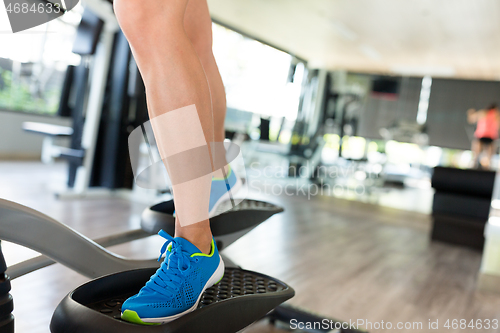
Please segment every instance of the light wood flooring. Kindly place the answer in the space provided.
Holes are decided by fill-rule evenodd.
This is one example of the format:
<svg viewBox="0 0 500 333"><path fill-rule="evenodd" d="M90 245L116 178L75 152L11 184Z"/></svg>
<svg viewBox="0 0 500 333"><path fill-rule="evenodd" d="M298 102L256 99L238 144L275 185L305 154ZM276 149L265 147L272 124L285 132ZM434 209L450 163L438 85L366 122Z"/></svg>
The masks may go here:
<svg viewBox="0 0 500 333"><path fill-rule="evenodd" d="M373 322L423 322L424 330L370 330L370 332L428 332L427 325L429 320L439 320L441 327L447 319L500 319L500 296L476 293L475 288L481 257L479 252L459 247L429 241L430 217L423 214L328 197L273 197L252 193L253 198L267 200L285 207L285 213L273 217L225 250L225 254L245 268L268 274L286 282L296 290L296 295L289 303L329 317L347 321L363 319ZM138 226L138 217L145 205L119 199L58 201L50 194L53 184L64 184L65 170L61 165L49 166L31 162L0 162L0 197L30 206L59 220L92 238L124 231ZM86 278L60 265L54 265L12 281L12 293L15 301L16 333L47 333L52 312L67 292L85 282ZM155 258L162 242L158 236L110 248L116 252L133 258ZM7 263L12 264L34 255L33 251L8 243L3 245ZM277 332L264 323L257 323L246 332ZM478 330L453 330L441 329L436 332L500 332L500 329Z"/></svg>

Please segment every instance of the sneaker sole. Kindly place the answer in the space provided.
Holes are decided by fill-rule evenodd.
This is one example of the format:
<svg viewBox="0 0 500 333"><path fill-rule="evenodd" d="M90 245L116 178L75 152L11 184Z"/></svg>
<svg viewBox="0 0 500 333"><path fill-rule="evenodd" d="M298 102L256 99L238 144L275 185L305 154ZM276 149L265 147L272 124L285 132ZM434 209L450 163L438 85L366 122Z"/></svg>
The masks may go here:
<svg viewBox="0 0 500 333"><path fill-rule="evenodd" d="M235 198L234 197L241 188L242 186L242 182L240 178L237 178L237 181L233 187L227 192L222 195L216 202L212 208L209 212L209 218L211 218L215 216L217 209L220 205L222 202L227 201L231 199L231 197Z"/></svg>
<svg viewBox="0 0 500 333"><path fill-rule="evenodd" d="M196 309L203 294L205 290L216 284L222 280L224 273L225 268L224 263L222 259L219 254L220 261L219 265L214 273L206 283L197 300L192 307L178 314L171 316L167 317L151 318L140 318L136 312L131 310L126 310L122 313L121 318L126 321L138 324L147 325L158 325L170 322L181 317L186 314L195 310Z"/></svg>

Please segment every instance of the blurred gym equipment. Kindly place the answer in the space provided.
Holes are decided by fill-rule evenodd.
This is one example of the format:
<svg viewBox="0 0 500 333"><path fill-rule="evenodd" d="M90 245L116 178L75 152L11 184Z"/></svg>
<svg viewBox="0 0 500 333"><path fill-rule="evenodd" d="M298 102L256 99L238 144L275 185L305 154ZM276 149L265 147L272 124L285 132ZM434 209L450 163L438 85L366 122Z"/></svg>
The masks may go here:
<svg viewBox="0 0 500 333"><path fill-rule="evenodd" d="M133 178L128 155L128 136L131 130L144 122L148 119L143 82L134 61L127 41L119 29L110 3L103 1L88 2L77 30L73 51L82 57L80 66L68 66L64 83L58 112L60 116L70 116L72 120L72 128L41 123L28 122L23 124L23 130L45 136L41 160L50 163L56 158L62 158L68 162L68 192L57 193L60 197L67 198L95 195L105 195L111 190L133 188ZM56 138L70 138L70 147L60 147L55 144Z"/></svg>
<svg viewBox="0 0 500 333"><path fill-rule="evenodd" d="M482 250L484 245L484 229L490 213L490 207L496 173L492 171L469 170L441 167L434 167L432 179L432 186L435 190L433 202L432 215L433 220L432 239L469 247Z"/></svg>

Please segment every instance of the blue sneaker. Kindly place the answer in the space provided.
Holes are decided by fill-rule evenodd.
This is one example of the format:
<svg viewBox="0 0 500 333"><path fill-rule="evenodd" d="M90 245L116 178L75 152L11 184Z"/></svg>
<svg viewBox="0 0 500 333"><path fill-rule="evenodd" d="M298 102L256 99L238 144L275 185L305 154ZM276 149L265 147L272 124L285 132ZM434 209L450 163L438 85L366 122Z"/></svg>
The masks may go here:
<svg viewBox="0 0 500 333"><path fill-rule="evenodd" d="M209 217L213 217L216 213L217 208L222 202L230 200L240 189L242 184L240 179L236 175L230 166L228 168L228 173L225 178L212 178L211 190L209 206Z"/></svg>
<svg viewBox="0 0 500 333"><path fill-rule="evenodd" d="M241 189L242 183L240 179L236 175L230 166L228 166L228 173L225 178L212 178L210 199L209 206L209 219L215 216L217 212L217 209L222 202L227 201L234 197L237 192ZM175 210L172 215L175 217Z"/></svg>
<svg viewBox="0 0 500 333"><path fill-rule="evenodd" d="M140 291L139 293L126 300L122 306L122 319L129 322L146 325L157 325L172 321L196 309L201 296L206 289L216 284L222 279L224 272L224 265L214 241L212 240L210 255L203 254L198 248L188 241L179 237L174 238L162 230L158 234L167 239L161 250L160 258L166 251L166 256L161 266Z"/></svg>

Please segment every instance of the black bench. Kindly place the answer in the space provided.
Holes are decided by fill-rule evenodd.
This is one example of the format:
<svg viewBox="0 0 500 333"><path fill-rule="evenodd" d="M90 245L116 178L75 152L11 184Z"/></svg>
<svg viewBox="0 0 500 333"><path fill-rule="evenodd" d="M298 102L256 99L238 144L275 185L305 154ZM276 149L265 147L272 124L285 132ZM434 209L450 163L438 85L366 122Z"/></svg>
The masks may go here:
<svg viewBox="0 0 500 333"><path fill-rule="evenodd" d="M435 190L432 215L433 219L432 239L483 250L484 242L484 228L489 216L491 201L496 173L492 171L459 169L444 167L435 167L432 178L432 186Z"/></svg>

